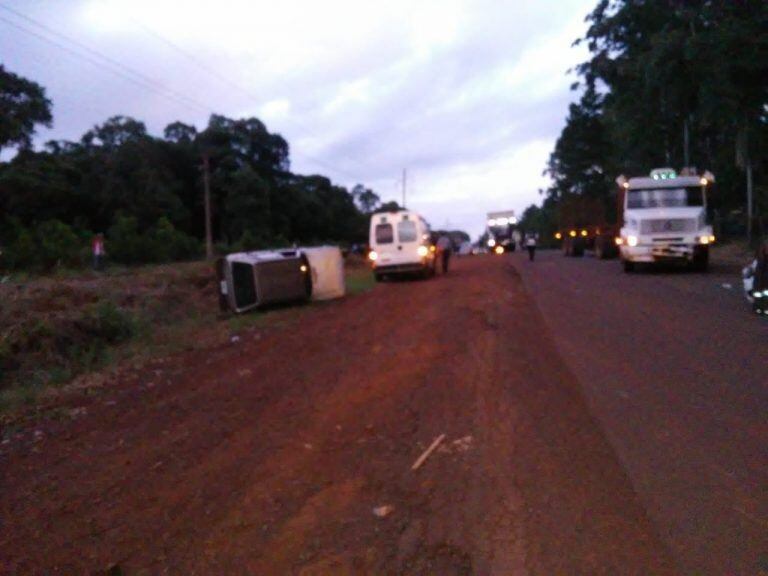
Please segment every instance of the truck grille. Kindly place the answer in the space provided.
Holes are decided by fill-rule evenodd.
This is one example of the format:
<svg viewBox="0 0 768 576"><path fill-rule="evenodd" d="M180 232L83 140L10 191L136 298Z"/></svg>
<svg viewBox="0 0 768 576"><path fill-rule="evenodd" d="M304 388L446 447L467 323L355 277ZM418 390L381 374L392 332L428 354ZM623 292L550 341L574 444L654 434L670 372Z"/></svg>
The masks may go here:
<svg viewBox="0 0 768 576"><path fill-rule="evenodd" d="M697 230L697 219L688 219L678 218L676 219L654 219L642 220L640 223L640 234L670 233L693 232Z"/></svg>

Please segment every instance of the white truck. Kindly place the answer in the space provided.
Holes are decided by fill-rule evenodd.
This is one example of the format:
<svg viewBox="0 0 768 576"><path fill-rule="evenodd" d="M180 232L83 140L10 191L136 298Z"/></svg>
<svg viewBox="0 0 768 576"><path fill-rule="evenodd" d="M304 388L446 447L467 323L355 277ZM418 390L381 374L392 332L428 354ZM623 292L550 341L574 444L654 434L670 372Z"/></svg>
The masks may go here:
<svg viewBox="0 0 768 576"><path fill-rule="evenodd" d="M652 169L649 177L628 178L621 176L616 179L620 192L621 223L620 234L616 239L625 272L633 271L636 263L677 262L688 264L701 271L707 270L709 259L709 247L715 240L711 226L706 222L707 193L714 180L714 176L708 172L698 176L689 172L679 175L671 168Z"/></svg>

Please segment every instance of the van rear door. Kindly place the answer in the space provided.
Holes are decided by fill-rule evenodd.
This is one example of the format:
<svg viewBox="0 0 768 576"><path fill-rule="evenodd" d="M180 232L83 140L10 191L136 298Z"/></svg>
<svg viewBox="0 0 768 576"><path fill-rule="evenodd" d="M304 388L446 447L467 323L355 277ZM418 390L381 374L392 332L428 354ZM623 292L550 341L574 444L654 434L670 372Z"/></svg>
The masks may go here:
<svg viewBox="0 0 768 576"><path fill-rule="evenodd" d="M419 234L417 222L413 215L405 213L388 213L375 216L371 232L371 243L374 249L378 254L378 265L384 266L416 263L420 260L416 252L419 242Z"/></svg>

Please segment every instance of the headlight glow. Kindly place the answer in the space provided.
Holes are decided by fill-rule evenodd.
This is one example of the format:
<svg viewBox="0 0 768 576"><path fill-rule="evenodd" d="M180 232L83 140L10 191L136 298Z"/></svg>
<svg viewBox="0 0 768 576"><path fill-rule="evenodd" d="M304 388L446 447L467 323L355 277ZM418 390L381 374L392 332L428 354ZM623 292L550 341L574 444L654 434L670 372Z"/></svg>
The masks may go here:
<svg viewBox="0 0 768 576"><path fill-rule="evenodd" d="M626 241L628 246L633 247L638 245L638 237L636 236L631 235L627 237Z"/></svg>
<svg viewBox="0 0 768 576"><path fill-rule="evenodd" d="M495 239L491 238L487 240L487 245L492 248L496 245L496 243Z"/></svg>
<svg viewBox="0 0 768 576"><path fill-rule="evenodd" d="M704 245L709 244L710 242L710 237L708 236L702 236L699 238L699 242Z"/></svg>
<svg viewBox="0 0 768 576"><path fill-rule="evenodd" d="M302 273L306 273L307 271L307 267L306 265L302 265L301 264L300 269Z"/></svg>
<svg viewBox="0 0 768 576"><path fill-rule="evenodd" d="M576 231L574 230L572 230L569 232L569 236L574 237L576 236Z"/></svg>
<svg viewBox="0 0 768 576"><path fill-rule="evenodd" d="M582 229L581 234L582 237L586 237L588 234L587 230L583 230Z"/></svg>
<svg viewBox="0 0 768 576"><path fill-rule="evenodd" d="M368 255L368 258L372 261L376 261L378 257L378 254L373 250L371 250Z"/></svg>
<svg viewBox="0 0 768 576"><path fill-rule="evenodd" d="M558 233L555 233L555 238L558 240L562 239L562 234L560 232L556 232Z"/></svg>
<svg viewBox="0 0 768 576"><path fill-rule="evenodd" d="M616 237L615 240L616 245L619 246L623 244L623 239L620 237Z"/></svg>
<svg viewBox="0 0 768 576"><path fill-rule="evenodd" d="M429 249L425 246L422 245L417 248L417 254L422 257L427 256Z"/></svg>
<svg viewBox="0 0 768 576"><path fill-rule="evenodd" d="M495 253L499 255L503 254L504 253L504 249L503 246L496 246L494 250Z"/></svg>

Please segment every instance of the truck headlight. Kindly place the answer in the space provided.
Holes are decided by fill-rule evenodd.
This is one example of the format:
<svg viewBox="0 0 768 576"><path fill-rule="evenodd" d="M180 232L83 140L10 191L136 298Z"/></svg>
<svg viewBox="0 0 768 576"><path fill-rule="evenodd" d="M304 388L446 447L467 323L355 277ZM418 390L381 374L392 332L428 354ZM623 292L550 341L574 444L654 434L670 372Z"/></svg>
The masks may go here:
<svg viewBox="0 0 768 576"><path fill-rule="evenodd" d="M637 246L638 244L638 237L633 235L629 235L626 240L628 246L633 247Z"/></svg>
<svg viewBox="0 0 768 576"><path fill-rule="evenodd" d="M701 244L705 245L710 243L710 236L706 235L702 236L700 236L699 240L700 244Z"/></svg>
<svg viewBox="0 0 768 576"><path fill-rule="evenodd" d="M422 245L417 248L417 253L420 257L424 257L428 255L429 249L425 246Z"/></svg>
<svg viewBox="0 0 768 576"><path fill-rule="evenodd" d="M376 261L378 257L378 254L373 250L371 250L368 255L368 258L372 261Z"/></svg>

